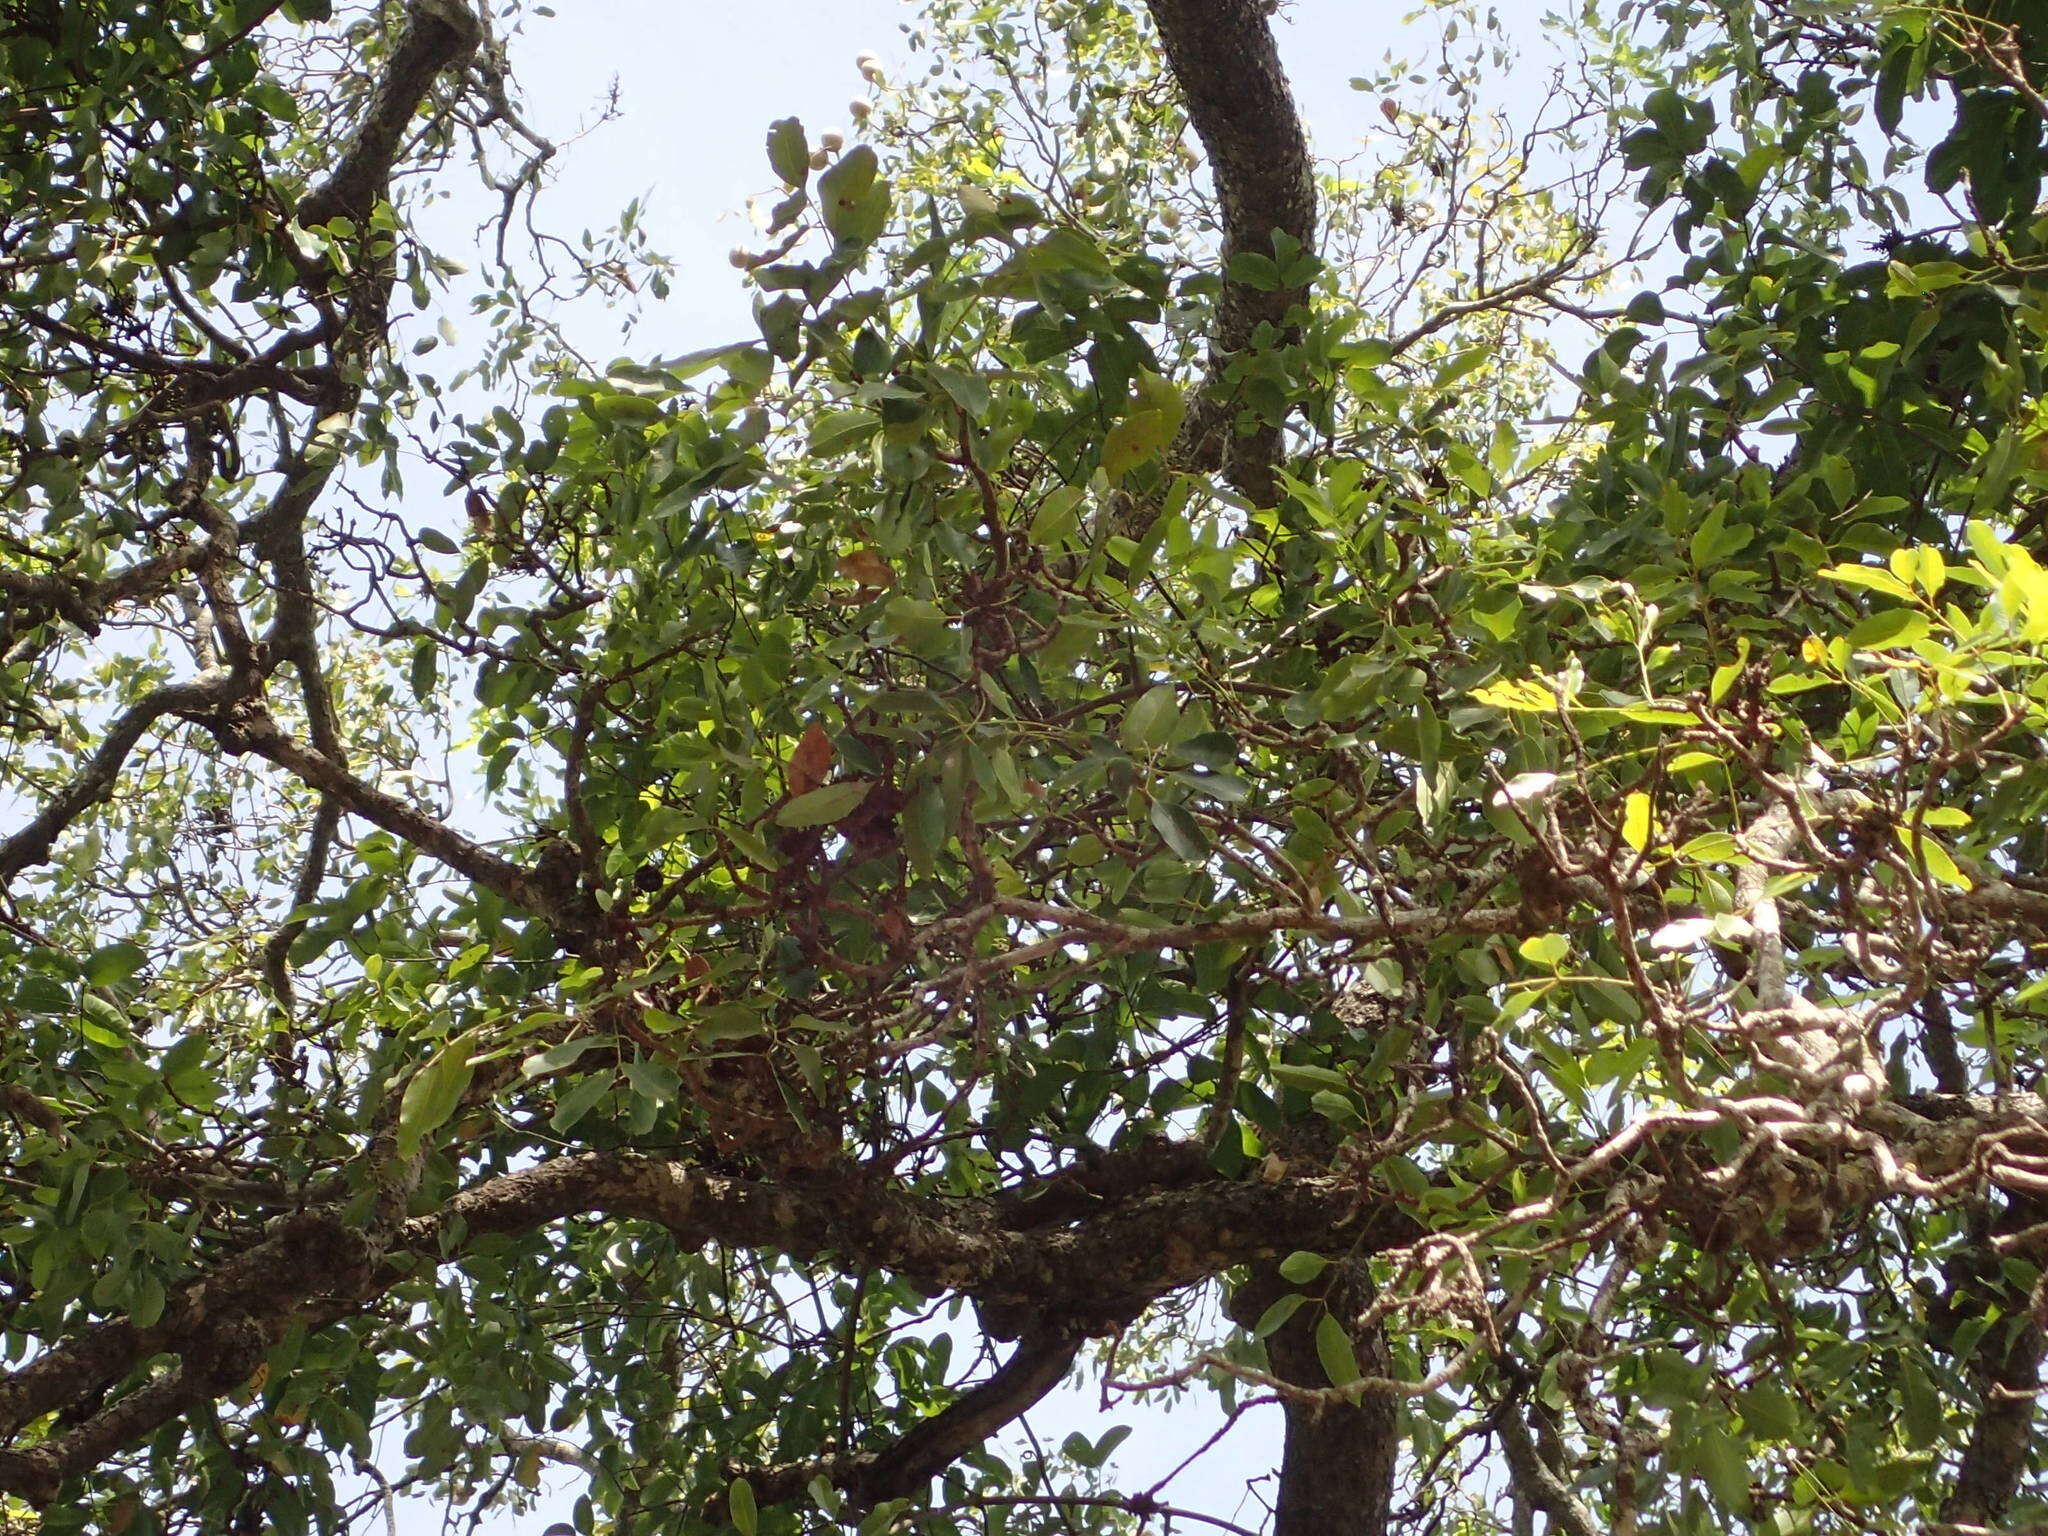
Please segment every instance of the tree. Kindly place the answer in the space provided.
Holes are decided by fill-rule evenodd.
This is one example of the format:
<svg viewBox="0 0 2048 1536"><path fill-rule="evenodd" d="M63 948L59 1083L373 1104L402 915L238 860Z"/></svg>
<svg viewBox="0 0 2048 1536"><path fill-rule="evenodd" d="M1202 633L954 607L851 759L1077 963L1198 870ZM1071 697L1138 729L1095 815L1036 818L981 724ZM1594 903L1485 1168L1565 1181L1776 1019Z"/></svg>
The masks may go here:
<svg viewBox="0 0 2048 1536"><path fill-rule="evenodd" d="M552 323L558 291L665 289L636 231L517 249L554 148L527 125L496 26L466 0L418 0L330 16L322 0L77 4L0 19L0 391L11 530L0 538L5 1165L0 1490L43 1531L339 1531L404 1487L515 1502L546 1460L588 1471L578 1528L622 1532L1242 1528L1116 1479L1113 1430L1024 1457L1003 1432L1079 1365L1127 1396L1203 1387L1285 1408L1274 1533L1975 1530L2048 1516L2033 1420L2048 1323L2048 1106L2041 1098L2048 946L2046 218L2039 212L2048 43L2017 4L1683 0L1602 31L1521 134L1471 104L1504 55L1476 16L1447 11L1436 75L1372 80L1393 148L1365 173L1312 162L1260 0L928 0L915 41L940 71L884 98L849 144L773 123L766 245L741 252L761 338L694 357L590 364ZM416 221L465 156L504 208L471 288ZM488 340L445 378L420 318L467 290ZM1641 207L1661 283L1617 304L1625 208ZM403 1426L403 1464L371 1465L377 1426Z"/></svg>

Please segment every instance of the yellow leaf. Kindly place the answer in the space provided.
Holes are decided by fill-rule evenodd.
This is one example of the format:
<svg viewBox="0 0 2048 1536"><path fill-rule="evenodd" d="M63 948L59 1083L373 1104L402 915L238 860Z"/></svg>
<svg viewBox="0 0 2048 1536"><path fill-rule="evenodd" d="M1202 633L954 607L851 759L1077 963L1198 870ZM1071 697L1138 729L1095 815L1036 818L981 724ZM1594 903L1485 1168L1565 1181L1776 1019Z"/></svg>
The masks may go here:
<svg viewBox="0 0 2048 1536"><path fill-rule="evenodd" d="M1494 708L1515 711L1554 711L1558 706L1558 697L1554 687L1533 681L1505 679L1476 689L1473 696L1480 703Z"/></svg>
<svg viewBox="0 0 2048 1536"><path fill-rule="evenodd" d="M1650 838L1652 820L1650 799L1645 793L1631 792L1625 797L1622 836L1629 846L1639 852L1647 848Z"/></svg>
<svg viewBox="0 0 2048 1536"><path fill-rule="evenodd" d="M1931 597L1939 594L1945 584L1947 576L1947 569L1940 551L1930 546L1923 546L1918 551L1917 584Z"/></svg>
<svg viewBox="0 0 2048 1536"><path fill-rule="evenodd" d="M1139 410L1119 421L1107 434L1102 453L1102 469L1113 482L1162 451L1171 439L1174 430L1165 412L1154 410Z"/></svg>

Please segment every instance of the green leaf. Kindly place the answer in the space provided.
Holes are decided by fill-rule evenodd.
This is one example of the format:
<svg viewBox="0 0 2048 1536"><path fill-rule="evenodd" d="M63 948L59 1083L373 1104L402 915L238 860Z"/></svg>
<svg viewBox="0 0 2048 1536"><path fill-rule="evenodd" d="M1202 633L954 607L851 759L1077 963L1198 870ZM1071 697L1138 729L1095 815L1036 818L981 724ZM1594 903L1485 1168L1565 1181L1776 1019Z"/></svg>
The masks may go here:
<svg viewBox="0 0 2048 1536"><path fill-rule="evenodd" d="M739 1003L720 1003L698 1009L690 1019L692 1037L700 1043L715 1043L754 1038L763 1032L763 1019L755 1010Z"/></svg>
<svg viewBox="0 0 2048 1536"><path fill-rule="evenodd" d="M837 822L855 810L866 798L873 786L871 781L853 780L828 785L793 798L776 813L775 822L787 828L808 828Z"/></svg>
<svg viewBox="0 0 2048 1536"><path fill-rule="evenodd" d="M1032 542L1044 548L1058 548L1079 529L1079 509L1086 496L1085 488L1075 486L1061 486L1049 492L1040 503L1033 516L1030 531Z"/></svg>
<svg viewBox="0 0 2048 1536"><path fill-rule="evenodd" d="M1168 847L1179 857L1190 862L1198 862L1207 857L1210 847L1200 824L1183 806L1162 799L1153 799L1148 811L1148 818Z"/></svg>
<svg viewBox="0 0 2048 1536"><path fill-rule="evenodd" d="M1171 440L1175 429L1164 412L1140 411L1125 417L1111 429L1104 440L1101 461L1103 471L1113 482L1121 479L1129 470L1159 454Z"/></svg>
<svg viewBox="0 0 2048 1536"><path fill-rule="evenodd" d="M1894 834L1910 856L1916 856L1925 866L1929 875L1952 888L1966 892L1974 889L1974 882L1963 873L1948 850L1933 838L1915 833L1911 827L1895 826Z"/></svg>
<svg viewBox="0 0 2048 1536"><path fill-rule="evenodd" d="M135 1328L150 1329L163 1315L167 1296L163 1287L154 1276L145 1270L135 1274L128 1290L127 1322Z"/></svg>
<svg viewBox="0 0 2048 1536"><path fill-rule="evenodd" d="M892 631L902 639L908 647L919 655L936 656L951 645L954 633L948 615L934 604L923 600L898 596L890 599L883 609L885 619Z"/></svg>
<svg viewBox="0 0 2048 1536"><path fill-rule="evenodd" d="M1305 1092L1312 1092L1322 1089L1348 1091L1351 1087L1350 1080L1341 1073L1328 1068L1304 1064L1276 1063L1270 1068L1273 1079L1282 1086Z"/></svg>
<svg viewBox="0 0 2048 1536"><path fill-rule="evenodd" d="M728 1500L733 1525L741 1536L756 1536L758 1528L758 1515L756 1498L749 1482L744 1477L735 1477L728 1487Z"/></svg>
<svg viewBox="0 0 2048 1536"><path fill-rule="evenodd" d="M90 987L116 986L134 976L147 961L147 953L139 946L126 942L117 942L97 950L86 960L83 970L84 979Z"/></svg>
<svg viewBox="0 0 2048 1536"><path fill-rule="evenodd" d="M566 1135L615 1086L618 1075L615 1070L605 1069L580 1080L558 1099L557 1107L549 1122L550 1130L559 1135Z"/></svg>
<svg viewBox="0 0 2048 1536"><path fill-rule="evenodd" d="M1309 1251L1299 1250L1291 1253L1279 1263L1278 1270L1283 1278L1296 1285L1306 1284L1322 1274L1330 1262L1325 1256Z"/></svg>
<svg viewBox="0 0 2048 1536"><path fill-rule="evenodd" d="M1927 637L1932 629L1925 614L1910 610L1889 610L1867 617L1853 626L1846 637L1852 649L1871 650L1908 645Z"/></svg>
<svg viewBox="0 0 2048 1536"><path fill-rule="evenodd" d="M1750 1473L1747 1458L1740 1444L1724 1429L1714 1427L1700 1431L1692 1446L1692 1461L1718 1502L1727 1508L1739 1512L1748 1510L1750 1497Z"/></svg>
<svg viewBox="0 0 2048 1536"><path fill-rule="evenodd" d="M1153 751L1167 746L1178 732L1180 717L1177 688L1171 684L1159 684L1149 689L1130 706L1118 731L1119 742L1133 754Z"/></svg>
<svg viewBox="0 0 2048 1536"><path fill-rule="evenodd" d="M1263 1311L1252 1330L1253 1337L1262 1340L1269 1337L1283 1327L1310 1298L1302 1292L1292 1292L1280 1296Z"/></svg>
<svg viewBox="0 0 2048 1536"><path fill-rule="evenodd" d="M801 188L808 180L810 150L802 124L798 118L791 117L774 121L768 129L766 143L771 168L785 185L792 188Z"/></svg>
<svg viewBox="0 0 2048 1536"><path fill-rule="evenodd" d="M1862 587L1907 601L1912 601L1916 598L1913 590L1888 571L1873 567L1854 565L1835 565L1817 572L1819 576L1848 585Z"/></svg>
<svg viewBox="0 0 2048 1536"><path fill-rule="evenodd" d="M1266 292L1275 292L1282 286L1278 265L1271 257L1250 251L1235 254L1226 269L1228 280Z"/></svg>
<svg viewBox="0 0 2048 1536"><path fill-rule="evenodd" d="M110 1050L125 1052L130 1046L130 1020L122 1009L93 992L87 992L80 1000L79 1032L89 1041Z"/></svg>
<svg viewBox="0 0 2048 1536"><path fill-rule="evenodd" d="M879 161L873 146L862 144L854 146L818 176L816 192L821 216L828 230L841 241L870 241L878 237L886 223L891 201L887 184L878 179Z"/></svg>
<svg viewBox="0 0 2048 1536"><path fill-rule="evenodd" d="M1741 1393L1739 1404L1745 1427L1753 1440L1762 1441L1791 1439L1798 1433L1802 1422L1797 1406L1787 1392L1775 1384L1762 1383Z"/></svg>
<svg viewBox="0 0 2048 1536"><path fill-rule="evenodd" d="M1697 863L1717 863L1739 860L1743 862L1737 842L1733 835L1725 832L1708 832L1690 839L1676 850L1680 858Z"/></svg>
<svg viewBox="0 0 2048 1536"><path fill-rule="evenodd" d="M940 365L933 365L930 370L931 376L951 400L972 418L978 420L986 416L989 410L992 397L987 380L979 375Z"/></svg>
<svg viewBox="0 0 2048 1536"><path fill-rule="evenodd" d="M615 1043L614 1037L602 1035L586 1035L564 1041L525 1059L521 1065L521 1076L529 1080L558 1071L572 1064L586 1052L601 1045Z"/></svg>
<svg viewBox="0 0 2048 1536"><path fill-rule="evenodd" d="M413 1157L426 1137L442 1126L459 1106L473 1079L473 1035L466 1033L444 1044L410 1079L402 1095L396 1129L397 1146L401 1157Z"/></svg>
<svg viewBox="0 0 2048 1536"><path fill-rule="evenodd" d="M1315 1332L1315 1342L1318 1358L1331 1385L1341 1388L1360 1380L1362 1376L1351 1337L1336 1317L1327 1311L1319 1318Z"/></svg>

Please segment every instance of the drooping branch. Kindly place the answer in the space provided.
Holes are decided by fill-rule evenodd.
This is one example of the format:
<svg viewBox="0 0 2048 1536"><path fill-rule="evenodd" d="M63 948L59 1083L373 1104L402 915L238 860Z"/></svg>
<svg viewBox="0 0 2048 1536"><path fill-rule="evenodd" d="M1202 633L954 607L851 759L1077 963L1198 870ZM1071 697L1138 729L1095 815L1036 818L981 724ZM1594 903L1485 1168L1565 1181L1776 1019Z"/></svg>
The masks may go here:
<svg viewBox="0 0 2048 1536"><path fill-rule="evenodd" d="M1275 345L1288 337L1287 313L1306 296L1301 283L1254 284L1230 273L1232 260L1243 253L1273 259L1277 234L1297 252L1313 254L1317 246L1317 202L1308 144L1267 18L1271 7L1262 0L1147 0L1168 61L1211 165L1223 227L1221 257L1225 274L1210 340L1210 371L1204 395L1191 403L1170 459L1179 469L1222 472L1228 484L1261 506L1277 499L1275 471L1281 452L1281 428L1269 421L1242 435L1236 428L1237 405L1227 373L1232 358L1257 345Z"/></svg>
<svg viewBox="0 0 2048 1536"><path fill-rule="evenodd" d="M1055 1331L1025 1337L993 1376L962 1393L943 1410L920 1423L883 1450L779 1465L744 1474L760 1502L777 1503L796 1497L818 1476L849 1493L857 1506L864 1509L891 1498L914 1496L920 1487L962 1455L980 1445L1039 1402L1072 1368L1083 1341L1080 1334Z"/></svg>
<svg viewBox="0 0 2048 1536"><path fill-rule="evenodd" d="M521 909L563 925L571 916L567 901L533 870L495 853L402 800L363 781L338 762L284 732L267 712L253 707L217 716L208 721L228 752L254 754L277 764L352 813L399 837Z"/></svg>
<svg viewBox="0 0 2048 1536"><path fill-rule="evenodd" d="M231 668L217 668L189 681L158 687L124 711L109 728L91 757L27 824L0 843L0 887L47 858L59 837L80 815L109 796L130 753L148 730L167 715L202 713L219 709L247 695L249 681Z"/></svg>

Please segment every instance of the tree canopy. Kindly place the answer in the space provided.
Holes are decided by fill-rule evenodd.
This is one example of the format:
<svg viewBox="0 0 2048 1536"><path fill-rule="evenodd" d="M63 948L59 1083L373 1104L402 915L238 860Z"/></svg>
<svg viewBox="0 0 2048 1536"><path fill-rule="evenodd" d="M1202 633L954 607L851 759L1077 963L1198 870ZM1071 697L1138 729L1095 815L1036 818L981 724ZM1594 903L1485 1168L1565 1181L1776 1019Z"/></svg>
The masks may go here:
<svg viewBox="0 0 2048 1536"><path fill-rule="evenodd" d="M2033 1433L2048 1326L2048 215L2042 202L2048 37L2019 0L1667 0L1578 16L1545 93L1489 109L1514 55L1482 12L1437 8L1433 62L1357 80L1380 136L1341 164L1314 158L1261 0L923 0L903 81L876 58L847 133L769 123L759 236L733 254L759 333L691 357L588 358L561 318L576 297L657 306L674 277L635 219L579 241L549 231L547 180L575 169L533 126L506 61L521 11L457 0L83 0L0 15L0 1148L0 1489L11 1526L120 1535L373 1529L412 1491L484 1513L518 1507L554 1463L586 1477L579 1533L1315 1533L1986 1532L2048 1522L2048 1461ZM1131 1409L1193 1391L1282 1407L1286 1446L1263 1513L1196 1507L1118 1472ZM1048 1445L1011 1428L1073 1372L1102 1382L1102 1419ZM476 252L429 238L426 210L455 186L497 211Z"/></svg>

